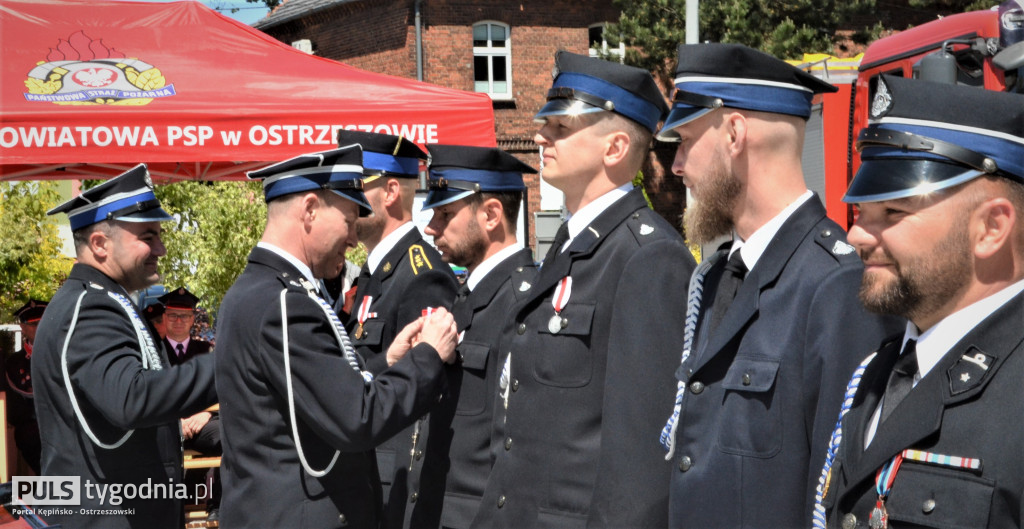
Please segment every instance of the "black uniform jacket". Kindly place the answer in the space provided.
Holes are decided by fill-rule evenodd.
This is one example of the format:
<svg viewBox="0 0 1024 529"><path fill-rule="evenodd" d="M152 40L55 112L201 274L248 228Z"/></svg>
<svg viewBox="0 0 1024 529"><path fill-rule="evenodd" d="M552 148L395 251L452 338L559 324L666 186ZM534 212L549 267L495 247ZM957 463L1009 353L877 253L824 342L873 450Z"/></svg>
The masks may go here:
<svg viewBox="0 0 1024 529"><path fill-rule="evenodd" d="M864 450L864 434L885 390L890 371L901 351L901 335L885 344L865 371L851 408L842 421L843 434L825 498L829 527L868 528L869 515L878 498L874 485L877 470L906 448L947 456L980 459L980 469L974 470L905 459L897 472L886 506L890 527L995 528L1022 527L1024 516L1024 414L1022 387L1024 375L1024 294L1019 294L969 332L925 375L877 429L871 444Z"/></svg>
<svg viewBox="0 0 1024 529"><path fill-rule="evenodd" d="M372 275L368 275L366 266L357 281L357 290L350 319L346 327L358 353L365 359L367 369L378 374L387 367L385 353L396 335L404 326L420 317L423 309L429 307L443 307L450 309L458 288L458 283L450 267L443 262L437 250L423 239L418 229L413 229L399 240L386 255ZM421 461L414 461L411 456L415 450L424 450L426 433L413 433L417 430L424 431L428 424L422 420L418 427L410 427L377 447L377 459L387 507L388 526L394 528L401 527L407 518L407 505L411 504ZM358 319L360 306L365 296L372 296L369 312L375 314L364 322L360 335Z"/></svg>
<svg viewBox="0 0 1024 529"><path fill-rule="evenodd" d="M775 529L808 526L821 462L837 418L846 384L856 365L885 336L903 324L867 314L857 298L863 264L838 225L828 219L817 197L804 202L784 223L746 278L715 333L703 331L726 259L722 259L708 272L694 349L675 374L687 387L679 417L671 483L671 527L734 528L761 527Z"/></svg>
<svg viewBox="0 0 1024 529"><path fill-rule="evenodd" d="M300 284L301 273L282 257L258 247L251 252L246 268L225 296L219 315L217 354L200 356L217 358L217 383L221 396L223 498L220 523L227 528L276 527L341 527L374 528L381 523L381 494L373 447L411 423L439 398L444 386L443 365L434 348L422 343L370 384L347 362L337 341L332 323ZM313 470L320 471L328 467L336 449L342 451L332 469L322 477L312 477L302 468L293 436L288 402L289 382L294 399L296 422L302 451ZM281 290L286 289L290 381L285 375Z"/></svg>
<svg viewBox="0 0 1024 529"><path fill-rule="evenodd" d="M178 365L196 356L210 352L212 348L211 343L193 338L190 339L183 356L179 358L170 342L165 338L163 341L167 350L169 360L172 365Z"/></svg>
<svg viewBox="0 0 1024 529"><path fill-rule="evenodd" d="M523 249L508 257L492 269L475 287L464 301L457 301L452 309L462 336L457 350L458 362L449 368L449 391L440 404L430 412L429 433L418 491L418 500L413 506L410 526L415 527L433 527L468 528L478 510L491 466L491 443L492 423L500 373L505 357L499 343L503 330L513 323L508 311L516 300L528 295L536 273L531 251Z"/></svg>
<svg viewBox="0 0 1024 529"><path fill-rule="evenodd" d="M126 295L124 289L95 268L76 263L67 280L52 299L40 323L32 361L36 407L42 443L42 472L52 476L73 475L82 477L82 508L134 509L134 515L81 516L77 506L70 517L48 516L45 521L75 528L94 527L181 528L180 501L171 499L125 499L120 505L112 504L108 493L102 505L95 485L130 484L168 484L170 479L179 484L183 465L179 417L204 409L216 401L213 359L202 358L182 366L168 367L160 340L150 329L152 340L163 359L161 370L144 370L136 331L121 305L108 295L108 291ZM115 444L130 428L135 430L122 446L110 450L95 445L86 434L72 408L61 369L61 354L79 295L86 291L67 353L68 373L87 424L103 444ZM90 499L87 482L93 485ZM132 304L138 318L142 313Z"/></svg>
<svg viewBox="0 0 1024 529"><path fill-rule="evenodd" d="M396 335L404 326L420 317L423 308L442 306L449 310L459 287L451 267L444 263L436 249L425 241L415 228L399 240L368 279L364 272L359 278L351 316L346 327L357 351L365 360L370 371L377 373L387 368L385 353ZM358 333L358 310L365 296L373 296L369 311L376 314L364 322L362 334Z"/></svg>
<svg viewBox="0 0 1024 529"><path fill-rule="evenodd" d="M672 401L676 385L673 373L679 362L685 312L686 286L695 264L680 235L670 224L648 208L640 189L633 190L604 211L561 252L546 259L527 297L513 307L514 325L502 347L511 353L510 392L507 410L496 409L495 428L504 428L505 439L495 447L497 456L474 527L608 527L613 528L666 527L669 471L656 435L664 423L664 410L654 403ZM571 294L559 317L566 323L553 333L549 322L555 314L552 299L556 286L565 276L572 276Z"/></svg>

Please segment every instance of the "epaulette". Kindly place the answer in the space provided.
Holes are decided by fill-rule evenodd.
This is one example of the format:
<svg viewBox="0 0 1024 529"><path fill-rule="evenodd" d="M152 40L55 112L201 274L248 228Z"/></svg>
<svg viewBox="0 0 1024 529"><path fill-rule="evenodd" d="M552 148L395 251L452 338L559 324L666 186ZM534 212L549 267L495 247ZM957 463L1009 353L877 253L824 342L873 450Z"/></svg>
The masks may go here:
<svg viewBox="0 0 1024 529"><path fill-rule="evenodd" d="M423 270L432 270L432 266L422 246L418 244L413 244L408 250L410 265L415 276Z"/></svg>
<svg viewBox="0 0 1024 529"><path fill-rule="evenodd" d="M516 268L512 273L510 278L513 290L514 298L520 299L528 296L537 272L537 266L535 265L521 266Z"/></svg>
<svg viewBox="0 0 1024 529"><path fill-rule="evenodd" d="M311 289L315 292L315 287L304 277L300 274L298 275L294 275L288 272L282 272L277 276L277 280L281 282L284 287L298 292L307 293Z"/></svg>
<svg viewBox="0 0 1024 529"><path fill-rule="evenodd" d="M642 212L645 210L639 210L632 213L627 220L627 225L640 245L643 245L649 242L662 239L666 235L660 232L665 231L653 221L655 220Z"/></svg>
<svg viewBox="0 0 1024 529"><path fill-rule="evenodd" d="M815 238L816 243L832 255L840 262L845 262L851 260L859 261L860 259L854 246L850 245L845 239L845 234L842 230L826 226L819 231Z"/></svg>

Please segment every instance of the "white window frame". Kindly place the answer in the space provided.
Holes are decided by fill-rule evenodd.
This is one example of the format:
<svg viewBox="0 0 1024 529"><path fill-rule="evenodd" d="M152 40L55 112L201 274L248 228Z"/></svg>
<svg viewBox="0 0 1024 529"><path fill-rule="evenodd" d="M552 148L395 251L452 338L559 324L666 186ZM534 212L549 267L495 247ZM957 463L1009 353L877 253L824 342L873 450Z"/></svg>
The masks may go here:
<svg viewBox="0 0 1024 529"><path fill-rule="evenodd" d="M616 58L619 63L624 63L625 51L625 47L624 42L620 40L618 47L609 47L608 43L605 37L605 32L607 29L607 23L599 23L588 26L588 46L589 42L590 29L599 27L602 29L601 42L601 47L599 51L593 47L589 48L589 56L595 58L600 58L602 55Z"/></svg>
<svg viewBox="0 0 1024 529"><path fill-rule="evenodd" d="M474 90L481 93L487 93L493 100L513 100L512 84L511 49L511 29L509 25L501 22L490 20L484 20L473 24L472 29L474 36L478 26L487 26L487 46L473 46L474 62L473 66L474 84ZM506 92L494 92L493 57L505 57ZM476 74L475 63L477 57L486 57L488 62L487 91L476 90ZM491 37L491 26L499 26L505 29L505 47L494 47Z"/></svg>

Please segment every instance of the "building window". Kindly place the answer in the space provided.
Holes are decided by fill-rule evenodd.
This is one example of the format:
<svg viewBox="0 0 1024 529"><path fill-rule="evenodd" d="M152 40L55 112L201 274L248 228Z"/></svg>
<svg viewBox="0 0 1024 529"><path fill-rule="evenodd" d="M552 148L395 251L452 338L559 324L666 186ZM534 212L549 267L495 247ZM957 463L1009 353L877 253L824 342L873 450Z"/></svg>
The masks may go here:
<svg viewBox="0 0 1024 529"><path fill-rule="evenodd" d="M481 22L473 26L474 84L474 91L488 94L495 99L511 99L511 72L510 29L508 25L497 22Z"/></svg>
<svg viewBox="0 0 1024 529"><path fill-rule="evenodd" d="M610 46L605 38L606 22L589 26L589 53L590 57L606 58L609 60L616 60L621 63L624 61L625 51L624 43L620 41L619 46Z"/></svg>

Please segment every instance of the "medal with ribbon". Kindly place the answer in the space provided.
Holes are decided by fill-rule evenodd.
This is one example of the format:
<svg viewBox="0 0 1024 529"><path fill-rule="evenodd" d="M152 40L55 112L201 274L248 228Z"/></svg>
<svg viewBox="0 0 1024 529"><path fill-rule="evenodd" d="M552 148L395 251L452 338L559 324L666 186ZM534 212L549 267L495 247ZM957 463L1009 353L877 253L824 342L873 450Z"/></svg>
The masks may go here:
<svg viewBox="0 0 1024 529"><path fill-rule="evenodd" d="M548 330L553 334L557 333L568 326L569 321L560 314L566 305L570 297L571 293L572 280L570 276L562 278L556 288L552 300L552 304L555 313L548 322Z"/></svg>
<svg viewBox="0 0 1024 529"><path fill-rule="evenodd" d="M376 317L376 314L369 311L371 305L373 296L365 295L358 309L357 316L358 324L353 336L357 339L361 339L365 336L364 324L367 319Z"/></svg>
<svg viewBox="0 0 1024 529"><path fill-rule="evenodd" d="M883 467L879 469L876 475L876 491L878 494L878 499L874 508L870 513L869 522L870 529L887 529L888 525L888 515L885 504L891 490L898 471L904 458L902 451Z"/></svg>

